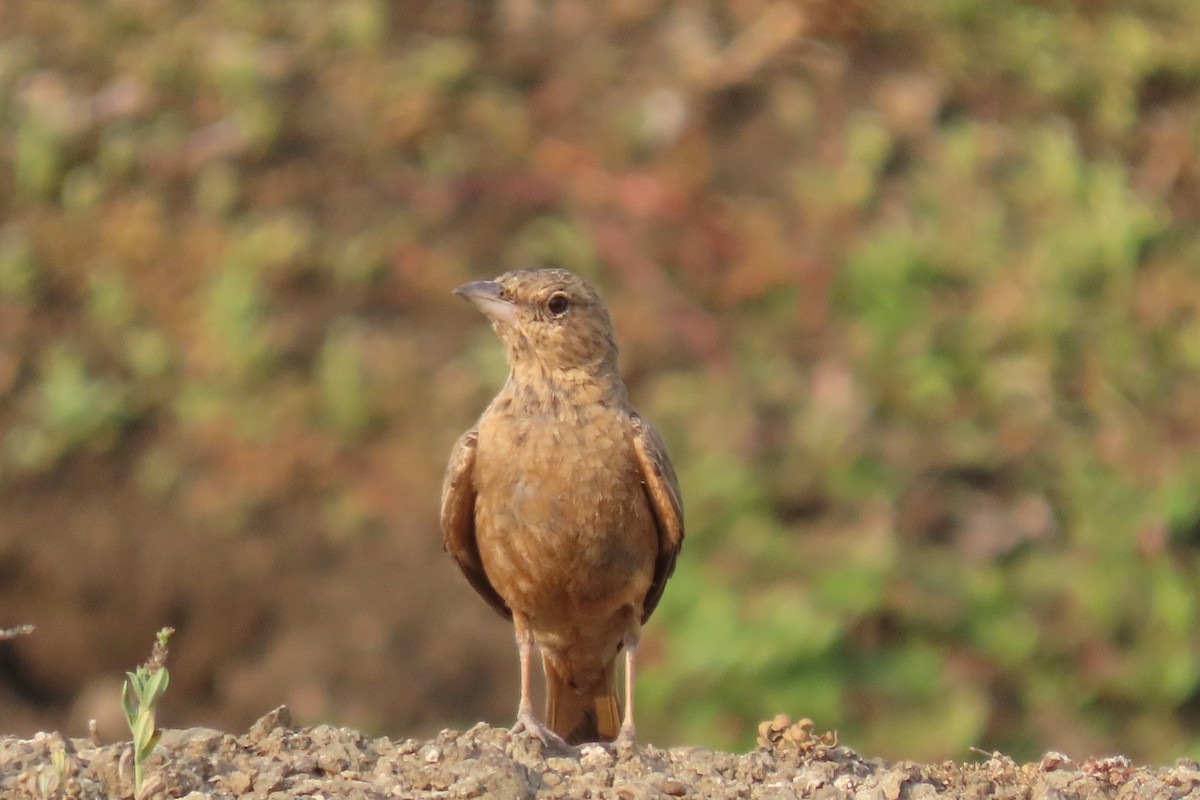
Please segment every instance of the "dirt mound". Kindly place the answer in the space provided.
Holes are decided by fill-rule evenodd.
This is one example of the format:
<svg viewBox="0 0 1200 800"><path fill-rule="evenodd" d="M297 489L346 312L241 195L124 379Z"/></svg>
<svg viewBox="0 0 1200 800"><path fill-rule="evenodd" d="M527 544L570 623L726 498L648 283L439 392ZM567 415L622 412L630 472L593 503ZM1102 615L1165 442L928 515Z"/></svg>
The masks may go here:
<svg viewBox="0 0 1200 800"><path fill-rule="evenodd" d="M465 798L485 796L510 798L798 797L833 798L887 798L978 797L1017 798L1182 797L1200 789L1200 764L1185 760L1163 769L1135 767L1122 756L1076 763L1052 753L1037 763L1020 765L998 754L983 763L926 765L865 759L846 747L830 746L818 739L774 741L741 755L691 748L662 749L640 745L618 752L596 744L554 753L527 736L514 737L482 723L464 732L444 731L433 740L370 738L355 730L329 726L293 727L287 709L281 707L256 722L245 735L236 736L205 728L167 730L149 764L145 797L359 798ZM77 798L132 797L128 744L108 744L41 733L30 739L0 739L0 795L7 798Z"/></svg>

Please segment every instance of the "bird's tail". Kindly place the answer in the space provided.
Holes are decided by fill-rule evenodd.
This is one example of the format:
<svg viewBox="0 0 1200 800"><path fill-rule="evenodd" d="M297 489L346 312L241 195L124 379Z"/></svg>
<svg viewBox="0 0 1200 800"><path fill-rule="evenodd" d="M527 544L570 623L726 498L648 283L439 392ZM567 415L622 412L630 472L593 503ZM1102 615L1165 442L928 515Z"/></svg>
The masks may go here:
<svg viewBox="0 0 1200 800"><path fill-rule="evenodd" d="M621 723L620 712L615 686L615 657L601 670L600 677L590 689L580 690L573 686L563 665L555 662L543 655L543 665L547 682L546 725L570 744L614 740L618 735Z"/></svg>

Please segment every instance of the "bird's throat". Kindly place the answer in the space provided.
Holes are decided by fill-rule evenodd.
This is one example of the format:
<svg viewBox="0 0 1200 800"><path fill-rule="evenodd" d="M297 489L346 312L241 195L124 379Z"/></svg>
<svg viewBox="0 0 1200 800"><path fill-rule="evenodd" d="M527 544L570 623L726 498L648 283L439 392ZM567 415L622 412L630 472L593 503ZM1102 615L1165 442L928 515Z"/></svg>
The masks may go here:
<svg viewBox="0 0 1200 800"><path fill-rule="evenodd" d="M500 395L510 400L513 411L528 416L576 416L580 409L597 405L607 407L624 404L627 400L626 390L619 376L613 371L594 373L584 369L554 370L537 367L533 369L514 367Z"/></svg>

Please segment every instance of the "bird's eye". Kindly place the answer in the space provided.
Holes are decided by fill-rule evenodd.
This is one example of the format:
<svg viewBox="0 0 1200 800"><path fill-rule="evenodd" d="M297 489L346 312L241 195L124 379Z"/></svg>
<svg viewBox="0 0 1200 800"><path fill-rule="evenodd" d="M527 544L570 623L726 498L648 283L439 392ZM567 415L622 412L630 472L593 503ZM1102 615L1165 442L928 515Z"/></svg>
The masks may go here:
<svg viewBox="0 0 1200 800"><path fill-rule="evenodd" d="M556 293L550 297L547 303L547 308L554 316L560 316L568 310L570 306L570 301L567 295L560 293Z"/></svg>

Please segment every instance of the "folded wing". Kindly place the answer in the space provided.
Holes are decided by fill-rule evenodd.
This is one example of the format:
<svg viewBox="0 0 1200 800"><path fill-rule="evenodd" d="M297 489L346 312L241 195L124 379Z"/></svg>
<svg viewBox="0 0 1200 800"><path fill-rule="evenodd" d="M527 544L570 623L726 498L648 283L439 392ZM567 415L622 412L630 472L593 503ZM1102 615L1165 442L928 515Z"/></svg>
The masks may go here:
<svg viewBox="0 0 1200 800"><path fill-rule="evenodd" d="M441 520L445 549L454 559L474 589L500 614L511 619L511 611L492 585L485 572L477 543L475 529L475 515L476 491L473 478L478 429L471 429L462 435L453 448L442 487Z"/></svg>
<svg viewBox="0 0 1200 800"><path fill-rule="evenodd" d="M658 535L658 552L653 579L644 602L642 622L647 620L659 602L667 580L671 576L684 536L683 512L677 477L661 437L655 428L635 413L631 413L631 424L633 429L635 449L644 489L655 518Z"/></svg>

